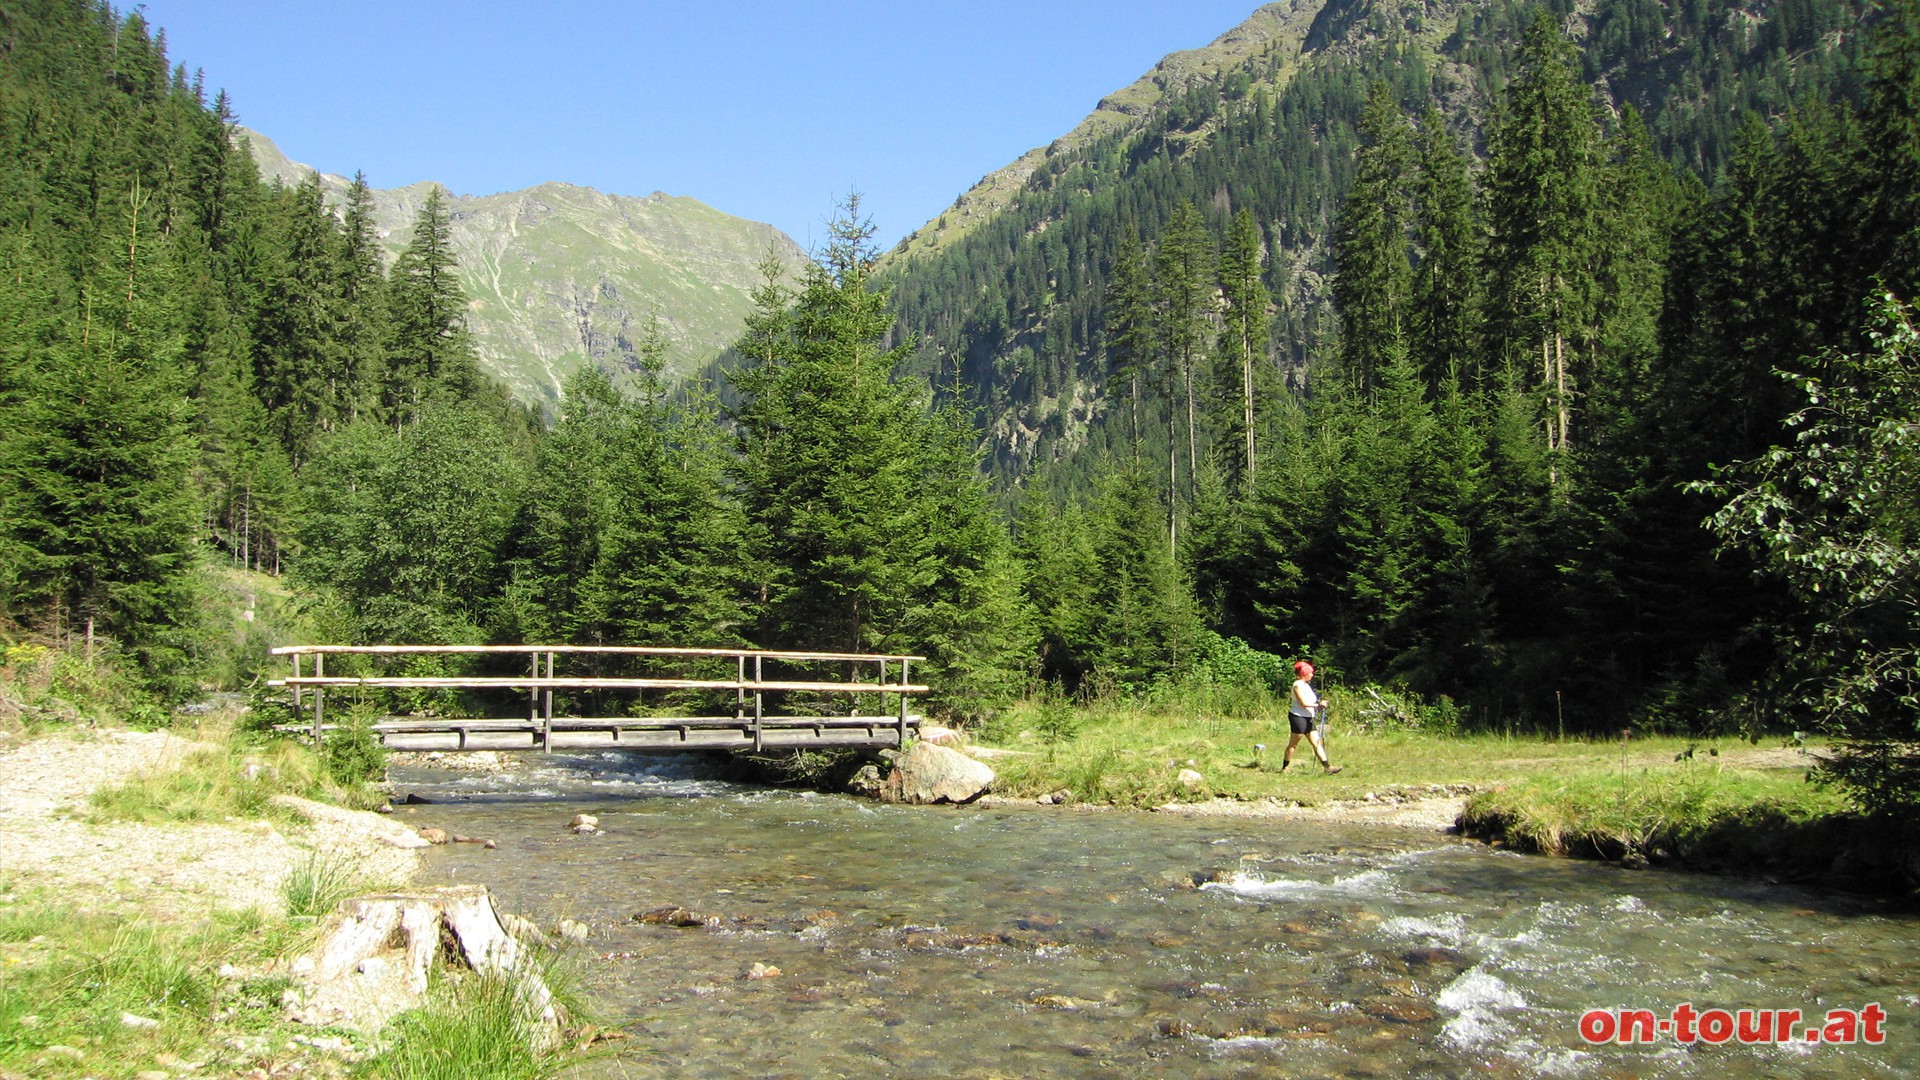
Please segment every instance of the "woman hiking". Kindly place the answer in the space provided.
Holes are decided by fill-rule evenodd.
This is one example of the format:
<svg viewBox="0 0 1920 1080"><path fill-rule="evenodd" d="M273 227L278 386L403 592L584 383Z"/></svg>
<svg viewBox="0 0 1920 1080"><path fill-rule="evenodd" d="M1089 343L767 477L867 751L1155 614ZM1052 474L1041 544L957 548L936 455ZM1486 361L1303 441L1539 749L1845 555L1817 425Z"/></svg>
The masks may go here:
<svg viewBox="0 0 1920 1080"><path fill-rule="evenodd" d="M1315 725L1316 715L1326 707L1311 685L1314 669L1311 663L1303 660L1293 664L1297 677L1292 685L1289 710L1290 738L1283 753L1282 772L1289 768L1294 750L1303 736L1307 738L1316 758L1329 775L1340 772L1343 767L1331 765L1321 736Z"/></svg>

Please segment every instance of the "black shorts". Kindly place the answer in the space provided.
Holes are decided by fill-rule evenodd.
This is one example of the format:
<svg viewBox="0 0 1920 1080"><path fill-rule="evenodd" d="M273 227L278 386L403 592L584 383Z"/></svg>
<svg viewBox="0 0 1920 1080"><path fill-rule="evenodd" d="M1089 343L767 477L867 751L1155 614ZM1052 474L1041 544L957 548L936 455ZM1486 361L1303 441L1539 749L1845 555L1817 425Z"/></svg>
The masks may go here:
<svg viewBox="0 0 1920 1080"><path fill-rule="evenodd" d="M1304 716L1289 712L1290 731L1294 734L1303 735L1310 734L1314 729L1315 719L1310 716Z"/></svg>

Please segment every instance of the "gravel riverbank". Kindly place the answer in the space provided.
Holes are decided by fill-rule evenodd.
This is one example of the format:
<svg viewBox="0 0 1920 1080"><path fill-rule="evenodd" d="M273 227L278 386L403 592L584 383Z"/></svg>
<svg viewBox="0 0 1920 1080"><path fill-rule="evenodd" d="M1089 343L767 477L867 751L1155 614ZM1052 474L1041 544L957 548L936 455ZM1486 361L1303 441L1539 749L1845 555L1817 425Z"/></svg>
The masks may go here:
<svg viewBox="0 0 1920 1080"><path fill-rule="evenodd" d="M235 820L219 823L89 823L86 804L92 791L168 770L194 751L218 749L168 732L93 731L0 741L0 882L52 889L79 909L167 919L197 917L215 909L280 908L282 882L290 870L319 851L336 860L349 860L365 878L397 885L411 879L420 864L416 852L393 846L396 824L376 814L339 810L301 825Z"/></svg>

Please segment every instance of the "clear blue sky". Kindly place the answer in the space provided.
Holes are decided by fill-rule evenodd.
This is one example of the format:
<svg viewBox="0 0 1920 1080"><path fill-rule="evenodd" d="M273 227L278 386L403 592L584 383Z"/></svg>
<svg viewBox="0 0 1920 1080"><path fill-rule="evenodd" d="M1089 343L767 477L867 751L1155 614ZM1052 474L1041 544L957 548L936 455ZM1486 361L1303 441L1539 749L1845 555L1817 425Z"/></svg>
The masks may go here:
<svg viewBox="0 0 1920 1080"><path fill-rule="evenodd" d="M1135 80L1167 52L1203 46L1250 15L1260 0L897 0L877 3L557 0L149 0L145 16L166 31L171 61L204 71L209 92L227 89L240 122L269 136L293 159L342 176L362 169L376 188L436 179L460 194L491 194L557 179L624 195L685 194L731 214L774 224L811 249L837 199L857 187L885 246L928 221L983 175L1069 130L1106 94Z"/></svg>

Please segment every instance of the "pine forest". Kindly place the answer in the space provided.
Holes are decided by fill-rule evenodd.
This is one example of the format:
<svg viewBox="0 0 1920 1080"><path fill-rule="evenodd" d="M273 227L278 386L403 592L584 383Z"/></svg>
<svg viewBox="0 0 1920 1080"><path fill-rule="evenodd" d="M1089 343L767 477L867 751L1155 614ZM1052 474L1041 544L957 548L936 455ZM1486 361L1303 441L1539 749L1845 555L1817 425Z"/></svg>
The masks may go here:
<svg viewBox="0 0 1920 1080"><path fill-rule="evenodd" d="M261 678L276 631L229 615L265 586L307 638L345 643L564 643L820 649L924 654L932 714L989 727L1019 701L1168 700L1310 657L1336 686L1389 688L1469 731L1817 733L1853 741L1842 775L1869 807L1910 806L1920 794L1920 11L1917 0L1338 1L1298 17L1232 61L1176 74L1123 124L1054 145L1003 201L881 253L856 193L803 273L770 254L738 343L694 379L671 378L658 323L632 344L638 371L580 368L556 405L515 400L475 347L443 197L427 197L397 259L382 254L364 177L337 203L315 182L263 182L224 95L210 93L143 15L93 0L21 0L0 16L0 638L108 656L157 708Z"/></svg>

